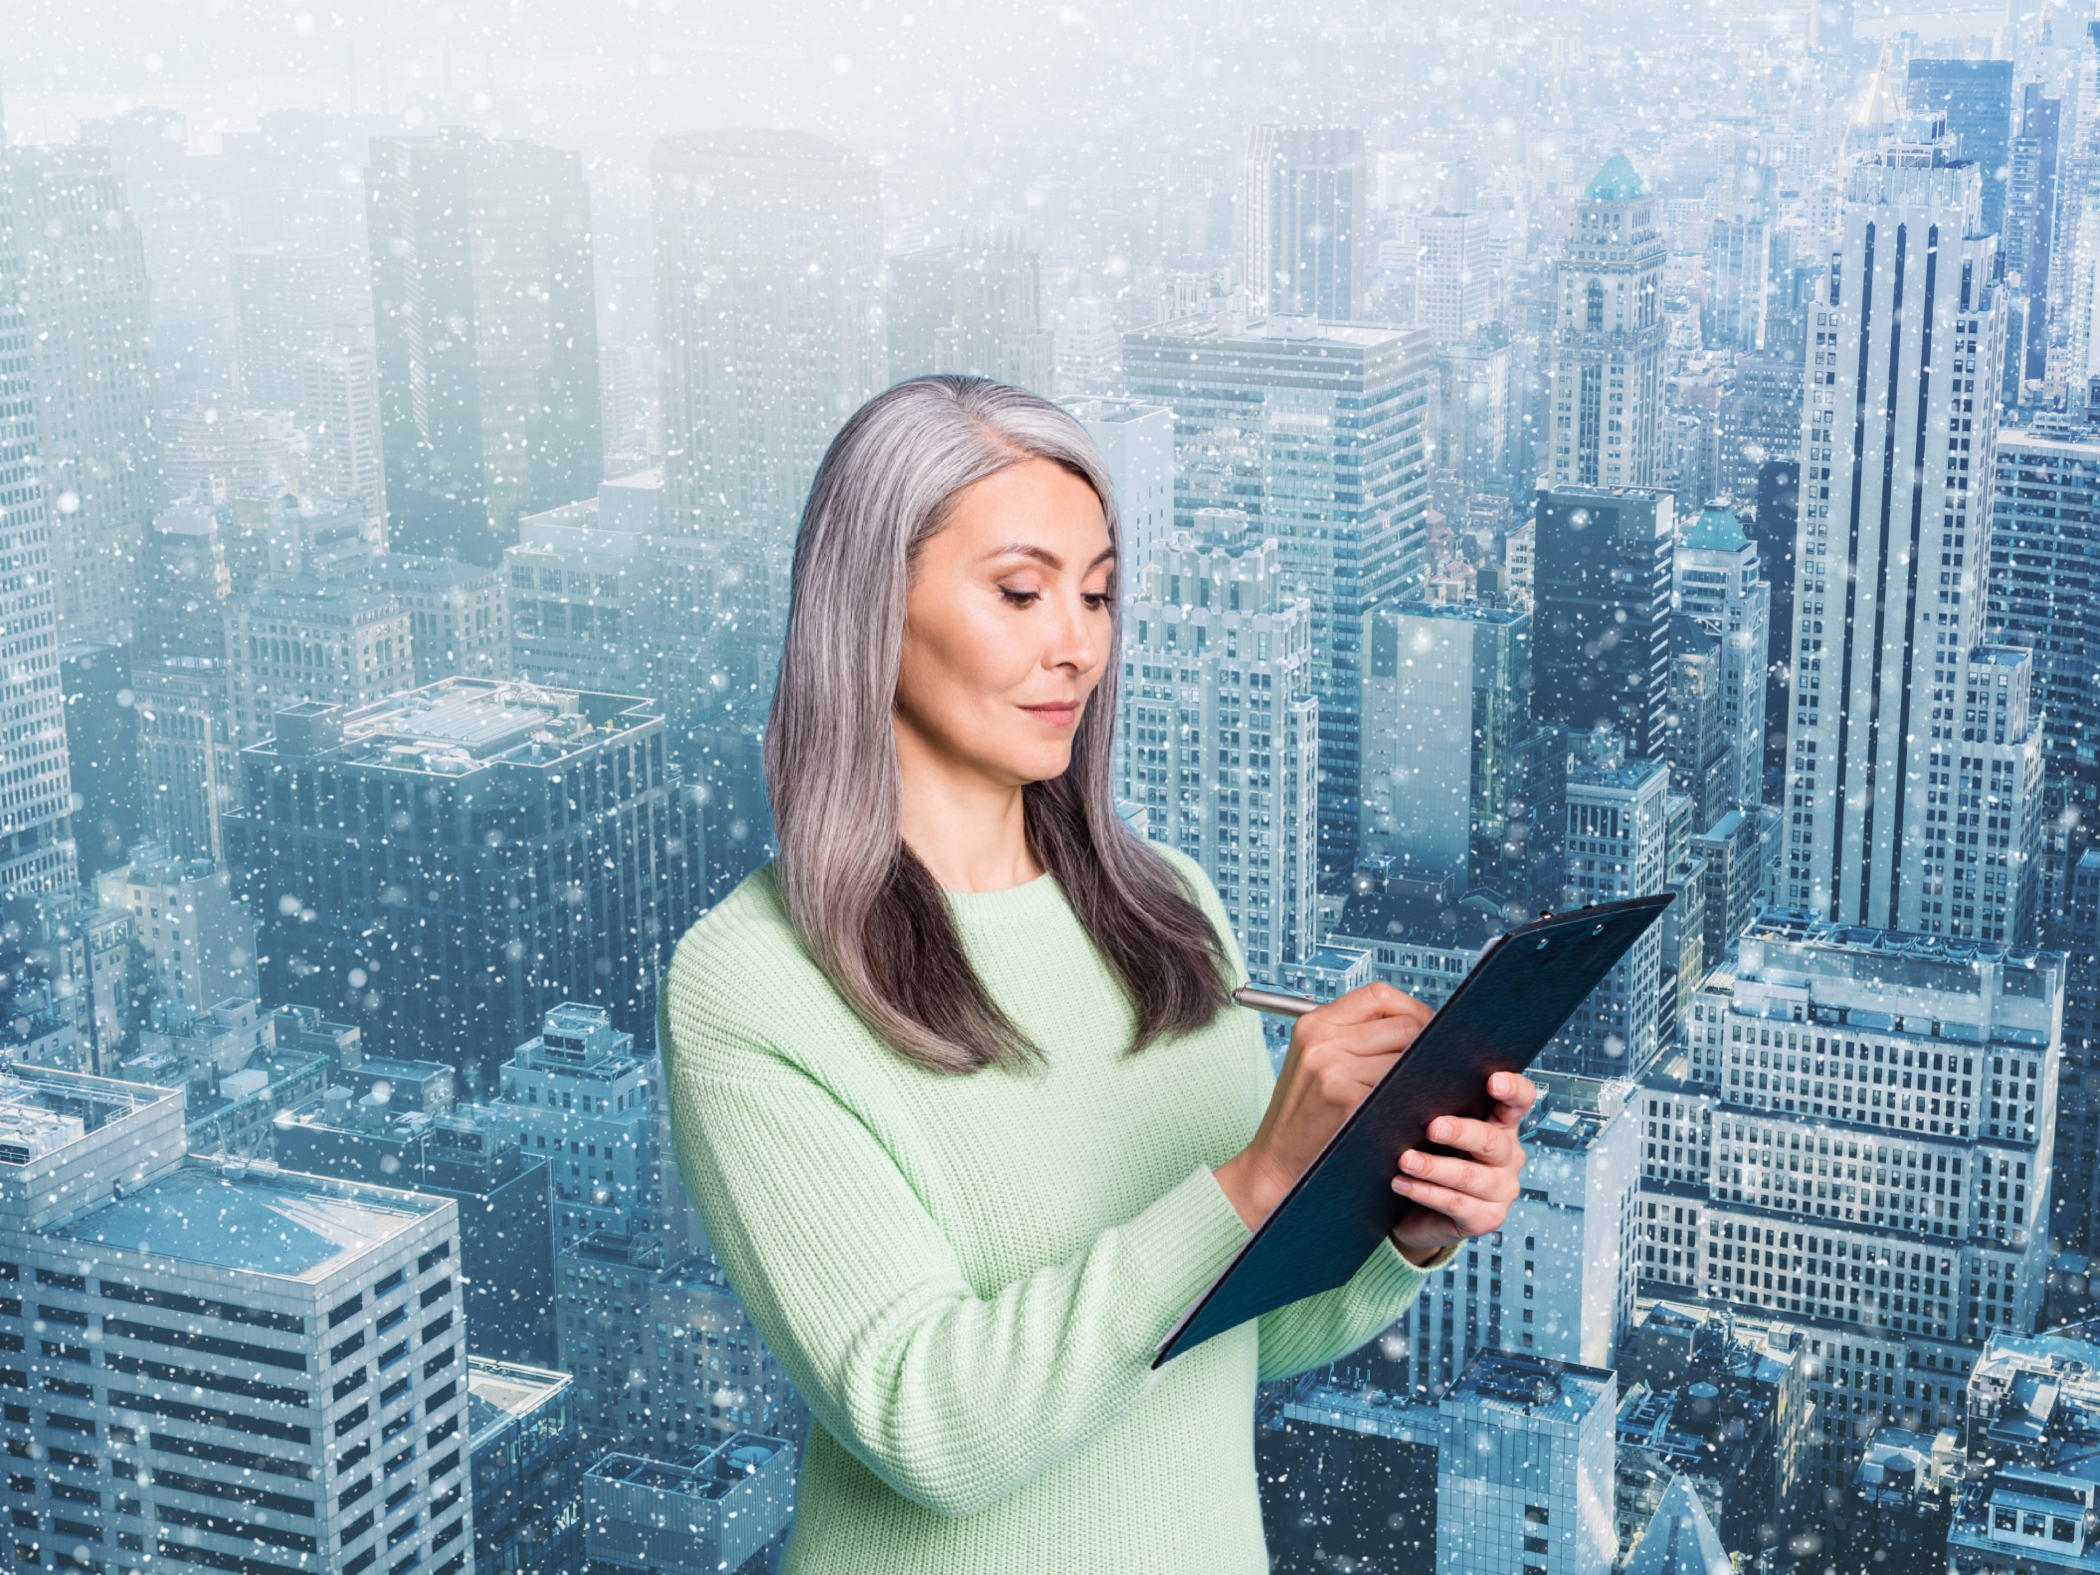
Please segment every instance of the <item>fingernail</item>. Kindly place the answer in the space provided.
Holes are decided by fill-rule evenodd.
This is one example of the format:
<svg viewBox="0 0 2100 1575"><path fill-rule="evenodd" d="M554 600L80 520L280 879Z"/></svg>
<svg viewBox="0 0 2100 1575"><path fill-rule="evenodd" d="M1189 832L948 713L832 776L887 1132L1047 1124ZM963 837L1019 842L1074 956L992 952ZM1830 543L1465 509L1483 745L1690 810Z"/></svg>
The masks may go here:
<svg viewBox="0 0 2100 1575"><path fill-rule="evenodd" d="M1510 1080L1507 1074L1494 1074L1490 1081L1490 1092L1498 1097L1507 1096L1511 1091Z"/></svg>
<svg viewBox="0 0 2100 1575"><path fill-rule="evenodd" d="M1452 1124L1447 1118L1439 1118L1431 1124L1429 1135L1435 1140L1442 1141L1449 1139L1452 1134Z"/></svg>
<svg viewBox="0 0 2100 1575"><path fill-rule="evenodd" d="M1409 1151L1403 1154L1401 1161L1402 1168L1411 1172L1420 1173L1426 1164L1423 1156L1413 1151Z"/></svg>

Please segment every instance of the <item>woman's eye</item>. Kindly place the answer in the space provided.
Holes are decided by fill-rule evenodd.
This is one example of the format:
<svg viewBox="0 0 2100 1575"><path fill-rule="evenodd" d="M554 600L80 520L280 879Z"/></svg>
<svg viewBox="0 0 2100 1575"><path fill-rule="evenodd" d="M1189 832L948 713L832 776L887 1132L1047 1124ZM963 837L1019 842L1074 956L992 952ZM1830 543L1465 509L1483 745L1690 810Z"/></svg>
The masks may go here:
<svg viewBox="0 0 2100 1575"><path fill-rule="evenodd" d="M1000 586L1001 594L1011 606L1026 606L1038 599L1039 593L1031 591L1017 591Z"/></svg>
<svg viewBox="0 0 2100 1575"><path fill-rule="evenodd" d="M1082 598L1090 611L1101 611L1108 603L1110 595L1106 592L1098 593L1084 593Z"/></svg>

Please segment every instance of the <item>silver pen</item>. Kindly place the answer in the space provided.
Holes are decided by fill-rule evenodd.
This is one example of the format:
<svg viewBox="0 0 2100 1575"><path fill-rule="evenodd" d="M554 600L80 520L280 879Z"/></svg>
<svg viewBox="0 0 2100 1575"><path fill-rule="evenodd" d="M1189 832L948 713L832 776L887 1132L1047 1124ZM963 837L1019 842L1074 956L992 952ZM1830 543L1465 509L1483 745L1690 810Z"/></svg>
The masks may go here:
<svg viewBox="0 0 2100 1575"><path fill-rule="evenodd" d="M1234 989L1231 993L1233 999L1242 1005L1261 1011L1294 1018L1303 1016L1317 1008L1321 1003L1311 999L1249 985Z"/></svg>

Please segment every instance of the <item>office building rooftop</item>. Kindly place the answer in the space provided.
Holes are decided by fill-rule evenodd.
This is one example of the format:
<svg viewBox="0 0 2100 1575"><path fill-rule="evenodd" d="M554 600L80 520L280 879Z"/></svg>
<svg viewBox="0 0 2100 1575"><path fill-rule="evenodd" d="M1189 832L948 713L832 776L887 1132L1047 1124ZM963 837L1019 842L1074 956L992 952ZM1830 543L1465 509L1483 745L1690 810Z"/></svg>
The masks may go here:
<svg viewBox="0 0 2100 1575"><path fill-rule="evenodd" d="M179 1260L212 1268L305 1281L318 1281L340 1263L368 1252L446 1205L442 1199L340 1183L259 1164L191 1160L124 1197L115 1198L51 1233L56 1239Z"/></svg>

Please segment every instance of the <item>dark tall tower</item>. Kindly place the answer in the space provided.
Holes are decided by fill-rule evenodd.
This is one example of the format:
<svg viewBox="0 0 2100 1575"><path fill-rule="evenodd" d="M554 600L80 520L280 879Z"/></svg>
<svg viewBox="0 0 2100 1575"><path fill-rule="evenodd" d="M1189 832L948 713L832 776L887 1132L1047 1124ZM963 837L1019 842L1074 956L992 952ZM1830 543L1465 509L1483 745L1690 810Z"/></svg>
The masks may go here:
<svg viewBox="0 0 2100 1575"><path fill-rule="evenodd" d="M701 861L697 808L666 761L663 717L652 700L455 677L353 710L310 702L277 713L273 738L242 751L248 809L224 820L228 857L266 921L258 958L267 998L319 1008L364 1024L369 1048L465 1066L506 1057L564 1000L605 1006L618 1027L644 1033L669 950L692 920Z"/></svg>
<svg viewBox="0 0 2100 1575"><path fill-rule="evenodd" d="M1982 177L1981 227L1985 233L2003 233L2006 221L2006 198L2011 169L2013 126L2013 62L2005 60L1930 59L1912 59L1908 69L1907 105L1913 113L1944 111L1949 134L1958 140L1960 155L1977 163Z"/></svg>
<svg viewBox="0 0 2100 1575"><path fill-rule="evenodd" d="M393 546L402 551L493 564L520 516L592 495L601 478L601 435L589 200L578 154L446 128L428 136L373 138L367 190L382 440Z"/></svg>
<svg viewBox="0 0 2100 1575"><path fill-rule="evenodd" d="M1670 654L1669 628L1675 535L1671 493L1561 485L1539 493L1534 574L1534 714L1538 720L1585 733L1604 723L1623 735L1627 755L1653 760L1664 759Z"/></svg>

